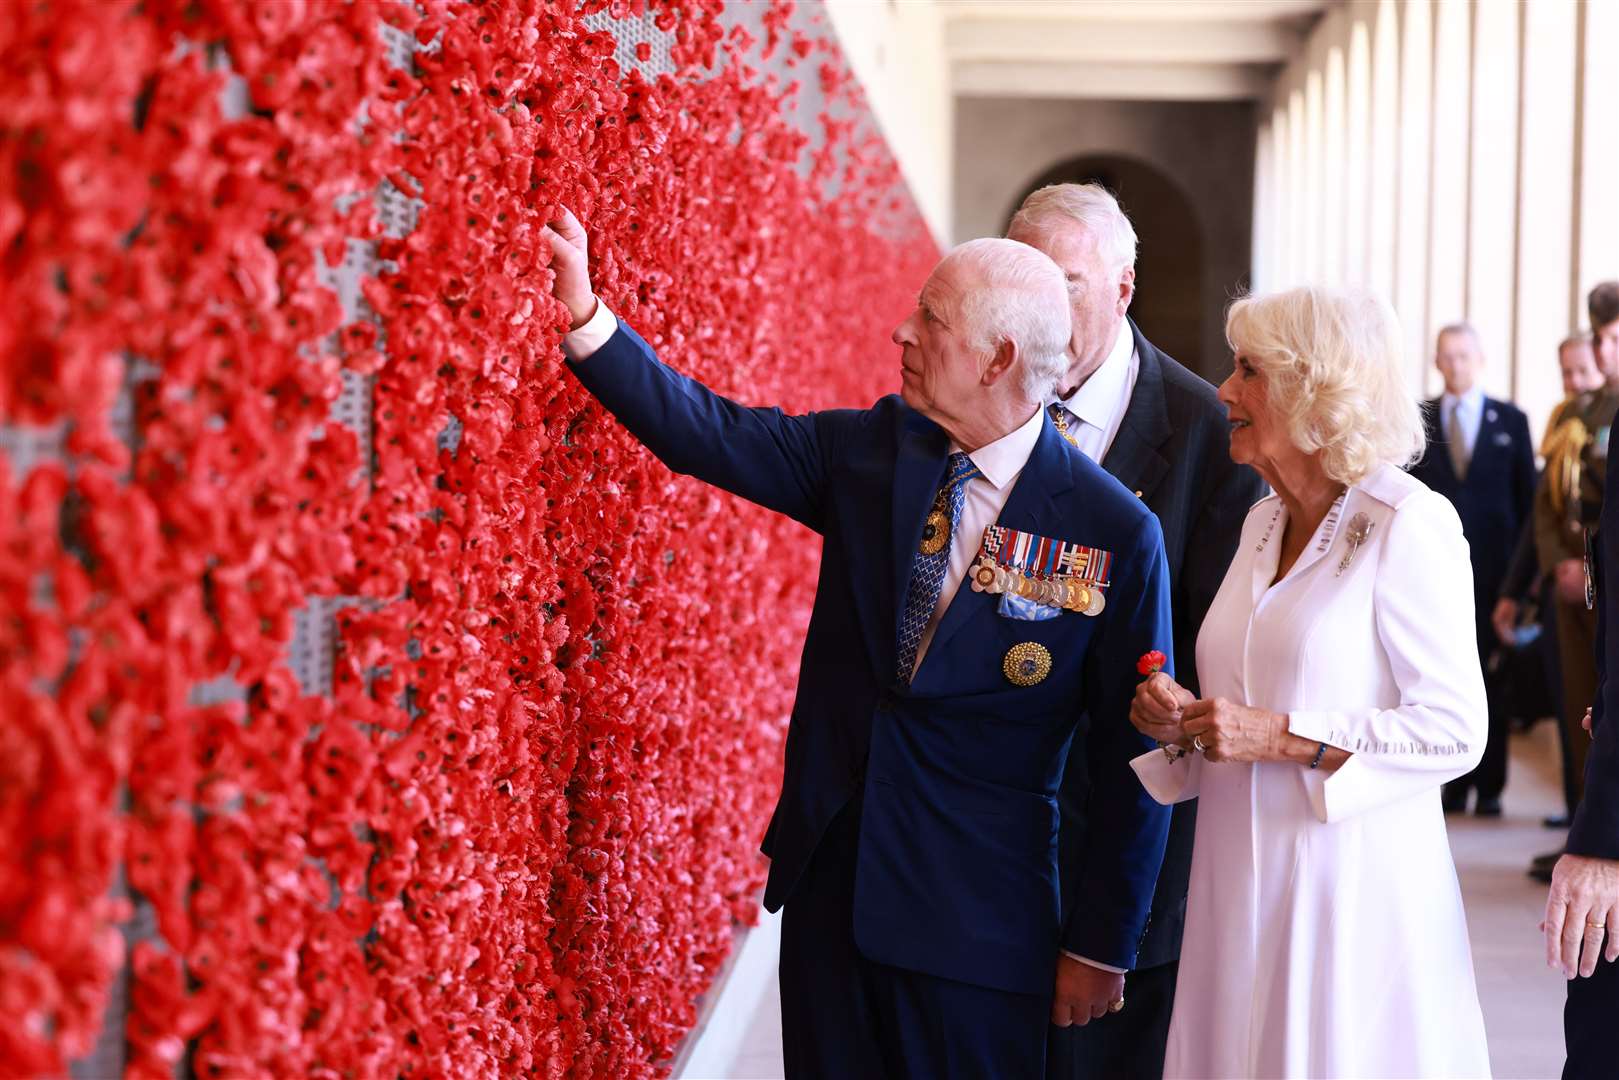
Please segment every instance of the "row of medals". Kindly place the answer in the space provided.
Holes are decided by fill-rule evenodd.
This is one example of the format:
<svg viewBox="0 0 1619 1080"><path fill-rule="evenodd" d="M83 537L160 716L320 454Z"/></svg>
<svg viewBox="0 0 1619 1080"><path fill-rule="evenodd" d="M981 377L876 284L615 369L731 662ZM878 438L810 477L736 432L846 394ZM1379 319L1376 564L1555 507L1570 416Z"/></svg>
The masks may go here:
<svg viewBox="0 0 1619 1080"><path fill-rule="evenodd" d="M1038 603L1054 606L1095 617L1103 611L1106 603L1102 587L1094 582L1068 576L1038 578L1026 573L1008 569L983 554L970 573L971 586L975 592L1011 593Z"/></svg>

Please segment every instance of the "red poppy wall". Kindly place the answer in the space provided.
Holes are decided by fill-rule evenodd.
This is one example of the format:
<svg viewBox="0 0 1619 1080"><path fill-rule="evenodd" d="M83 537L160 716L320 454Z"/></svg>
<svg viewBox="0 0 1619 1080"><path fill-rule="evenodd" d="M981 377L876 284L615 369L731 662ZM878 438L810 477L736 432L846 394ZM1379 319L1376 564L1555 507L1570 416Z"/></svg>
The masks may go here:
<svg viewBox="0 0 1619 1080"><path fill-rule="evenodd" d="M772 804L818 548L803 529L666 471L592 404L565 372L541 224L563 203L588 223L599 293L676 364L736 397L802 409L869 402L896 382L887 337L937 253L823 26L790 4L469 2L368 0L20 0L0 5L0 933L0 1074L57 1075L91 1060L136 1076L648 1076L670 1060L763 880L756 846Z"/></svg>

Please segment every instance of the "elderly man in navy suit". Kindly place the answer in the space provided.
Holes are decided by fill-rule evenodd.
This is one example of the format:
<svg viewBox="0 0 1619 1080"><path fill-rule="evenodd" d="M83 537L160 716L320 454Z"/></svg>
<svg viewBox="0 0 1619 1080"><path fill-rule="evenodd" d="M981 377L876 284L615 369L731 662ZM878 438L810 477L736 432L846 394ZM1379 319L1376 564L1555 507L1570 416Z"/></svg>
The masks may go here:
<svg viewBox="0 0 1619 1080"><path fill-rule="evenodd" d="M1142 655L1172 650L1168 577L1159 522L1128 490L1064 441L1042 406L1063 365L1070 325L1062 272L1039 251L1006 239L974 240L948 253L923 285L916 308L898 328L902 391L867 408L794 415L735 404L672 370L592 295L584 230L566 213L551 234L556 293L574 320L564 345L577 378L665 464L792 517L824 537L818 585L788 737L782 793L762 846L772 860L764 905L783 909L780 975L787 1074L792 1077L1041 1077L1047 1024L1100 1016L1123 1003L1122 971L1135 963L1169 820L1140 787L1127 761L1145 746L1127 720ZM1097 820L1081 855L1076 903L1066 912L1059 905L1057 792L1070 755L1085 758Z"/></svg>
<svg viewBox="0 0 1619 1080"><path fill-rule="evenodd" d="M1489 657L1499 641L1490 622L1497 597L1518 539L1531 514L1536 478L1533 443L1525 414L1514 405L1485 396L1478 384L1484 360L1476 330L1464 322L1442 328L1437 338L1435 363L1444 380L1444 394L1425 403L1427 443L1423 458L1410 470L1423 482L1452 501L1463 524L1473 568L1475 617L1481 661L1485 666L1490 715L1486 754L1471 773L1445 786L1443 800L1447 813L1465 811L1469 791L1476 791L1475 814L1498 817L1507 774L1507 719L1500 705L1501 691L1489 673Z"/></svg>
<svg viewBox="0 0 1619 1080"><path fill-rule="evenodd" d="M1163 529L1171 584L1177 680L1195 695L1198 686L1194 655L1198 631L1232 560L1248 510L1265 493L1264 483L1251 468L1231 461L1229 420L1213 386L1155 347L1127 315L1135 290L1136 233L1114 196L1098 183L1045 186L1028 196L1008 227L1008 236L1044 251L1065 273L1073 322L1067 369L1054 388L1047 408L1067 440L1130 489L1156 514ZM1135 969L1128 978L1129 1008L1095 1021L1050 1031L1047 1069L1050 1080L1158 1080L1162 1075L1184 926L1197 801L1175 805L1163 863ZM1078 762L1066 772L1060 797L1064 896L1071 901L1079 867L1073 864L1090 830L1089 783Z"/></svg>

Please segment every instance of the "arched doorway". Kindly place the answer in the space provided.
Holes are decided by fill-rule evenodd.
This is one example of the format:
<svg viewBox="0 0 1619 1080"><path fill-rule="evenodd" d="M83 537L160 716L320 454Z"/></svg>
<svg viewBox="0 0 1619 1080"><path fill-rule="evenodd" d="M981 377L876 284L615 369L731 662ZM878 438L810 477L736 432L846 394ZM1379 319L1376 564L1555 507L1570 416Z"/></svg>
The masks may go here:
<svg viewBox="0 0 1619 1080"><path fill-rule="evenodd" d="M1083 155L1055 165L1029 184L1004 215L1007 223L1028 194L1048 184L1097 182L1115 194L1131 220L1138 235L1137 284L1130 314L1151 342L1186 366L1209 378L1226 358L1205 356L1203 321L1208 304L1204 291L1204 258L1202 232L1190 202L1175 183L1154 167L1134 158L1112 155Z"/></svg>

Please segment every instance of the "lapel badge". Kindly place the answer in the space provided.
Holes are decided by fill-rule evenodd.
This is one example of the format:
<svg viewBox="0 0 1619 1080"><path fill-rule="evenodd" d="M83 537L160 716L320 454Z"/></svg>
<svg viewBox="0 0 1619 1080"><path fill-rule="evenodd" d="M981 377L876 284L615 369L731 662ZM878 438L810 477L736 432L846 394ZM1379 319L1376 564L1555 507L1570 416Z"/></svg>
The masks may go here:
<svg viewBox="0 0 1619 1080"><path fill-rule="evenodd" d="M1365 543L1375 524L1363 513L1356 513L1349 521L1346 531L1347 548L1337 568L1335 576L1341 576L1350 564L1360 546Z"/></svg>
<svg viewBox="0 0 1619 1080"><path fill-rule="evenodd" d="M1051 652L1044 646L1035 642L1024 642L1013 646L1007 653L1003 662L1003 671L1009 681L1018 687L1031 687L1043 681L1050 672L1052 664Z"/></svg>

